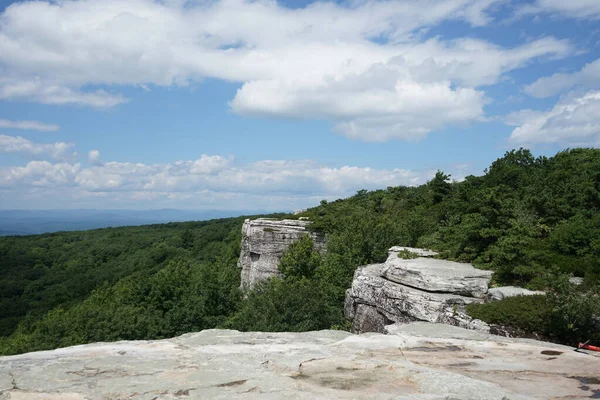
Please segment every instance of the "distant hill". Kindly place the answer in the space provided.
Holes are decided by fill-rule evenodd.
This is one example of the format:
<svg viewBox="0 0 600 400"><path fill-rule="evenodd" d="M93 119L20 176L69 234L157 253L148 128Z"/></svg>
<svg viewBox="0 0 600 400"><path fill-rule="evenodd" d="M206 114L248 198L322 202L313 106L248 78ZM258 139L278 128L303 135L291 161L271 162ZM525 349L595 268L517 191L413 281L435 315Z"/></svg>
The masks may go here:
<svg viewBox="0 0 600 400"><path fill-rule="evenodd" d="M263 210L184 210L170 209L148 210L108 210L86 209L74 209L72 210L0 210L0 236L40 234L62 231L71 231L124 226L135 226L160 223L191 221L199 221L220 218L236 217L242 215L265 214Z"/></svg>

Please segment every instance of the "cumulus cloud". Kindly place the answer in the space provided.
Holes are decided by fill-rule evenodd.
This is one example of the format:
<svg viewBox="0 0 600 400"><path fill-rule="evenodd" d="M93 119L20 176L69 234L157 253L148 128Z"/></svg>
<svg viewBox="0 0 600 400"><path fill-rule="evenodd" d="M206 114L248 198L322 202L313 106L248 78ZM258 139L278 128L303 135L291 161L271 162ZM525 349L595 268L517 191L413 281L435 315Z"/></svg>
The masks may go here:
<svg viewBox="0 0 600 400"><path fill-rule="evenodd" d="M58 125L42 123L37 121L21 120L16 120L0 119L0 128L14 129L29 130L34 130L44 132L52 132L57 131L61 128Z"/></svg>
<svg viewBox="0 0 600 400"><path fill-rule="evenodd" d="M596 0L538 0L531 4L526 5L520 8L519 14L528 14L549 13L556 17L565 18L588 19L600 19L600 3Z"/></svg>
<svg viewBox="0 0 600 400"><path fill-rule="evenodd" d="M102 165L103 163L101 159L100 152L97 150L92 150L88 152L88 160L90 164L95 165Z"/></svg>
<svg viewBox="0 0 600 400"><path fill-rule="evenodd" d="M167 192L182 192L198 190L208 190L220 192L305 194L310 193L345 195L361 188L385 187L389 185L420 183L421 176L410 171L397 169L388 171L346 166L341 168L330 168L308 161L282 161L268 160L252 163L241 167L235 166L230 158L203 155L200 159L192 161L180 161L168 164L152 164L109 162L102 165L81 170L74 179L76 183L87 190L96 191Z"/></svg>
<svg viewBox="0 0 600 400"><path fill-rule="evenodd" d="M600 88L600 59L585 65L580 71L572 73L557 73L549 77L544 77L539 79L525 88L525 92L530 95L541 98L548 97L555 95L570 89L576 86L589 89L596 88Z"/></svg>
<svg viewBox="0 0 600 400"><path fill-rule="evenodd" d="M582 95L572 94L562 99L549 111L543 111L523 110L509 115L505 123L518 127L512 131L510 138L511 142L519 144L550 143L558 143L573 146L600 146L600 91L591 91Z"/></svg>
<svg viewBox="0 0 600 400"><path fill-rule="evenodd" d="M45 158L47 157L58 160L65 160L72 159L76 154L72 152L74 145L70 143L60 142L49 144L33 142L20 136L11 136L0 134L0 153L18 153L26 155L30 157L37 158L41 157Z"/></svg>
<svg viewBox="0 0 600 400"><path fill-rule="evenodd" d="M27 185L38 187L49 187L53 188L71 185L74 181L76 175L80 168L80 164L59 163L53 164L47 161L31 161L24 167L10 167L0 168L0 185L4 186Z"/></svg>
<svg viewBox="0 0 600 400"><path fill-rule="evenodd" d="M376 169L367 167L349 166L334 168L311 161L264 160L243 165L236 164L233 158L214 155L202 155L199 159L173 162L166 164L149 164L122 162L106 162L85 168L78 163L33 161L23 167L10 167L0 168L0 186L10 189L10 193L23 193L35 188L54 193L61 188L72 197L110 201L113 206L125 201L138 205L145 203L199 208L203 207L261 209L291 209L315 204L322 199L332 199L349 196L361 189L375 189L399 185L417 185L425 182L434 175L435 171L413 171L402 169Z"/></svg>
<svg viewBox="0 0 600 400"><path fill-rule="evenodd" d="M270 0L163 1L143 0L79 0L81 1L13 3L0 17L0 64L8 77L0 80L0 99L19 99L54 104L74 103L106 108L126 102L127 98L106 88L128 85L139 87L162 86L186 86L210 77L242 85L230 103L232 110L238 114L327 119L336 132L358 140L418 139L447 125L464 124L480 120L487 100L482 87L496 83L509 71L522 67L538 57L562 57L571 51L570 43L552 38L543 38L512 48L503 48L482 40L466 39L447 41L437 38L422 41L421 32L446 20L463 20L475 27L485 25L492 19L488 11L500 0L352 1L346 3L316 2L303 8L290 9Z"/></svg>

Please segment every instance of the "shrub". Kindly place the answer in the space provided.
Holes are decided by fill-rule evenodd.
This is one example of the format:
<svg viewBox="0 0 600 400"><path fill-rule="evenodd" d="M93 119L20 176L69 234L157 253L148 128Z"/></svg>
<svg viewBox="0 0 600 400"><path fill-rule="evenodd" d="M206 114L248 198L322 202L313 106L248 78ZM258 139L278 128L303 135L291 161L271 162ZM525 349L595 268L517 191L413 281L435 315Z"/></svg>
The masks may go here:
<svg viewBox="0 0 600 400"><path fill-rule="evenodd" d="M552 309L552 313L550 321L550 330L555 338L563 342L568 343L574 346L579 342L590 340L595 342L600 340L600 332L598 329L598 319L600 316L600 289L597 285L587 289L568 283L568 277L563 275L558 278L554 284L553 290L548 297L548 304Z"/></svg>
<svg viewBox="0 0 600 400"><path fill-rule="evenodd" d="M322 259L320 254L314 250L314 243L312 239L309 235L304 235L297 241L291 244L287 250L283 254L278 267L281 273L287 278L295 277L298 278L312 278L317 268L321 265Z"/></svg>
<svg viewBox="0 0 600 400"><path fill-rule="evenodd" d="M220 327L245 331L261 331L282 332L289 331L296 332L325 329L330 327L327 304L322 290L312 282L305 278L299 278L282 280L278 278L273 278L269 281L259 283L253 290L248 293L248 297L242 304L238 312Z"/></svg>
<svg viewBox="0 0 600 400"><path fill-rule="evenodd" d="M497 324L522 329L528 332L547 333L552 311L551 306L544 295L533 295L531 296L518 296L506 298L500 301L481 304L471 304L466 307L468 313L471 317L479 319L490 324Z"/></svg>
<svg viewBox="0 0 600 400"><path fill-rule="evenodd" d="M404 259L415 259L419 257L419 256L417 253L409 251L409 250L404 249L400 251L397 254L398 257Z"/></svg>

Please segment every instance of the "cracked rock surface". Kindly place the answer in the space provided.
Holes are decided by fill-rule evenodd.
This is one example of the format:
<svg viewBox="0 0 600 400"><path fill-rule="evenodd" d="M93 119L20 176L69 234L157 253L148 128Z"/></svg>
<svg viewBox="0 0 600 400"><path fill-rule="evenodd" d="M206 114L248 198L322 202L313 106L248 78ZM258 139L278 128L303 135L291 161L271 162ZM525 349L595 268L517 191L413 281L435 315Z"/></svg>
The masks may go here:
<svg viewBox="0 0 600 400"><path fill-rule="evenodd" d="M132 341L94 344L0 358L0 400L38 400L197 399L425 399L497 400L598 398L600 394L600 358L576 352L568 347L526 339L510 339L446 325L420 322L386 327L389 334L354 335L339 331L325 331L301 333L246 333L224 330L208 330L161 341Z"/></svg>

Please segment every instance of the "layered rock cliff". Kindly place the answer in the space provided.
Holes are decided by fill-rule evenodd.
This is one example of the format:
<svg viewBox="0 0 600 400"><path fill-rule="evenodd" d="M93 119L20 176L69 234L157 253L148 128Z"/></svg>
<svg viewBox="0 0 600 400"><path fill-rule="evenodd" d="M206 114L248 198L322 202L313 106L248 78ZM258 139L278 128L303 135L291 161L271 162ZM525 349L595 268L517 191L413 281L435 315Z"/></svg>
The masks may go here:
<svg viewBox="0 0 600 400"><path fill-rule="evenodd" d="M443 325L415 323L388 327L389 335L374 334L354 335L340 331L326 331L299 333L245 333L223 330L209 330L160 341L130 341L94 344L0 358L0 400L100 400L277 399L320 400L324 399L415 400L472 400L579 399L600 397L600 358L575 352L567 347L524 339L510 339Z"/></svg>
<svg viewBox="0 0 600 400"><path fill-rule="evenodd" d="M304 235L310 235L315 244L315 250L324 251L326 246L325 237L321 232L309 230L310 221L304 220L280 220L263 218L254 220L245 220L242 229L242 237L240 258L238 263L241 268L241 284L244 289L252 288L256 283L279 275L278 265L282 255L289 246Z"/></svg>
<svg viewBox="0 0 600 400"><path fill-rule="evenodd" d="M385 332L385 325L397 322L424 321L436 323L443 323L488 332L490 327L482 321L474 320L465 313L466 304L484 302L493 271L479 270L468 264L430 258L436 253L417 249L395 247L390 250L388 258L385 263L365 266L357 269L351 287L346 294L345 314L352 322L352 327L355 332ZM403 250L415 253L419 257L412 259L405 259L398 253Z"/></svg>

